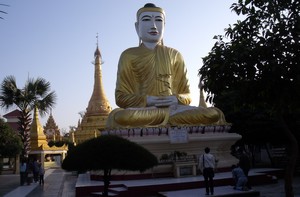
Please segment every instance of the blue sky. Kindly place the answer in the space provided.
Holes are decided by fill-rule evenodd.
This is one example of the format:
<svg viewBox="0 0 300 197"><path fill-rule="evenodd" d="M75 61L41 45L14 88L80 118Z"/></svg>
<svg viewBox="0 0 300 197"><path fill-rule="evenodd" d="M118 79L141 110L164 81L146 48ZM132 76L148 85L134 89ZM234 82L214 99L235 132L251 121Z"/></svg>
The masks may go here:
<svg viewBox="0 0 300 197"><path fill-rule="evenodd" d="M114 99L114 93L118 60L121 52L127 48L138 45L138 39L134 26L136 18L136 11L146 3L151 2L164 9L166 13L166 26L164 38L164 44L180 51L184 57L188 72L192 97L192 105L198 106L199 98L198 81L198 70L202 65L202 57L207 56L215 42L213 35L224 35L224 29L238 20L238 16L230 10L231 4L237 0L222 1L218 0L178 0L174 1L168 0L155 0L151 1L139 0L90 0L86 1L72 0L53 0L49 1L31 0L22 1L18 0L0 0L0 4L8 4L9 7L0 6L0 10L9 13L0 15L6 19L0 21L0 81L2 82L5 76L12 75L16 77L18 87L23 87L28 76L32 78L42 77L51 83L51 89L57 93L57 103L52 113L57 124L61 130L69 130L69 126L76 126L80 117L79 112L84 111L92 94L94 79L94 67L91 63L93 59L97 41L95 35L99 34L99 46L103 59L102 72L104 89L112 107L117 108ZM47 115L41 119L43 126L49 116ZM4 115L13 109L6 111L0 109L0 114Z"/></svg>

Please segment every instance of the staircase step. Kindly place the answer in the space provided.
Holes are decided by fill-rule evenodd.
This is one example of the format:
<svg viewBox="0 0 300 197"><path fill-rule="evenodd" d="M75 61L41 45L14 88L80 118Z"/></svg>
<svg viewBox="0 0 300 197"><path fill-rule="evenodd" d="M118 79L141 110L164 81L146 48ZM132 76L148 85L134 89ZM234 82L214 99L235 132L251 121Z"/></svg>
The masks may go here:
<svg viewBox="0 0 300 197"><path fill-rule="evenodd" d="M92 192L91 195L94 196L99 196L99 197L103 196L103 193L101 192ZM117 196L120 195L112 192L108 192L108 196L111 197Z"/></svg>
<svg viewBox="0 0 300 197"><path fill-rule="evenodd" d="M129 189L125 186L111 186L110 188L109 186L108 192L108 196L118 196L121 192L126 191ZM91 195L94 196L102 196L102 192L92 192Z"/></svg>
<svg viewBox="0 0 300 197"><path fill-rule="evenodd" d="M122 187L115 187L109 188L109 191L117 193L119 193L123 191L127 191L128 189L128 188L124 186Z"/></svg>
<svg viewBox="0 0 300 197"><path fill-rule="evenodd" d="M255 190L251 190L245 191L234 190L232 186L220 186L214 188L215 194L212 196L217 197L258 197L260 196L260 192ZM203 193L203 197L205 193L205 189L204 188L200 188L198 189L192 189L186 190L174 191L160 192L159 195L163 197L182 196L196 197Z"/></svg>

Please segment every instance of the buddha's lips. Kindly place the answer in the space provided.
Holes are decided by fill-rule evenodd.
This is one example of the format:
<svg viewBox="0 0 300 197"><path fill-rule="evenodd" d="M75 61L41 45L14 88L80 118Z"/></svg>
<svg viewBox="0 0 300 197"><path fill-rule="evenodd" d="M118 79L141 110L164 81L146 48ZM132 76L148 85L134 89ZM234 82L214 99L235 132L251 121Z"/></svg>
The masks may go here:
<svg viewBox="0 0 300 197"><path fill-rule="evenodd" d="M149 32L149 34L154 35L158 35L158 32Z"/></svg>

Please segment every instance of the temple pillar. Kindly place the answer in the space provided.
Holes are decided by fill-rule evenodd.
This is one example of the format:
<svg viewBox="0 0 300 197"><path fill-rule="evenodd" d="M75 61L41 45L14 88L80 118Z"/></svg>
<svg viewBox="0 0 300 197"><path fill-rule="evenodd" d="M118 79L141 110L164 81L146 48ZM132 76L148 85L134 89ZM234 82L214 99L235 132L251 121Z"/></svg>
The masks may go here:
<svg viewBox="0 0 300 197"><path fill-rule="evenodd" d="M66 156L66 153L64 152L62 152L61 157L61 163L62 163Z"/></svg>

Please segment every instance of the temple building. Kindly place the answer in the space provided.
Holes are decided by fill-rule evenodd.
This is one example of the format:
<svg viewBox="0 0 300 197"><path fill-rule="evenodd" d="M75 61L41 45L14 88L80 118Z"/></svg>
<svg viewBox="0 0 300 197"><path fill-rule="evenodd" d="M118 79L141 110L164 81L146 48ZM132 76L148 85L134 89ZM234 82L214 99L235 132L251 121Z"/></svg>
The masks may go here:
<svg viewBox="0 0 300 197"><path fill-rule="evenodd" d="M33 158L39 160L45 167L56 166L60 166L62 161L64 159L68 149L67 145L63 145L62 147L58 147L54 146L53 147L49 147L46 139L46 135L44 133L43 128L39 120L38 114L38 110L39 109L35 108L30 132L30 147L29 158Z"/></svg>
<svg viewBox="0 0 300 197"><path fill-rule="evenodd" d="M19 123L18 125L19 119L19 118L21 115L21 111L18 109L16 109L4 115L3 116L11 128L17 133L18 133Z"/></svg>
<svg viewBox="0 0 300 197"><path fill-rule="evenodd" d="M78 126L74 132L70 132L70 136L71 140L76 144L78 144L92 138L96 137L100 135L100 131L104 130L106 123L107 118L112 109L108 100L105 94L102 81L102 70L101 72L102 59L100 51L98 47L98 42L97 47L94 55L94 59L95 59L93 63L95 67L94 78L94 86L92 95L89 101L88 106L85 113L82 118L82 120L78 122Z"/></svg>
<svg viewBox="0 0 300 197"><path fill-rule="evenodd" d="M61 141L62 137L60 133L60 131L53 117L52 112L51 113L47 121L45 126L44 127L44 134L46 135L46 139L48 142L51 141Z"/></svg>

